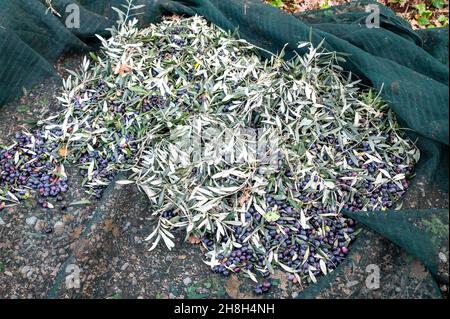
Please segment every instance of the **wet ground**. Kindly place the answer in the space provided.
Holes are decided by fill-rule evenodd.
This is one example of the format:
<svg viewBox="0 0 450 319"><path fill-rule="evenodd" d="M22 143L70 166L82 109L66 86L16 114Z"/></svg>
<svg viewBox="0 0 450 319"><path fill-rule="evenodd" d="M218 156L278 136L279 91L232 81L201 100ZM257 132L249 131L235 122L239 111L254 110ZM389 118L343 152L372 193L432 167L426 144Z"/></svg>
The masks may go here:
<svg viewBox="0 0 450 319"><path fill-rule="evenodd" d="M0 210L0 298L256 298L253 292L254 284L250 279L234 276L225 278L211 272L202 261L201 246L184 243L184 233L178 233L176 247L170 252L162 244L151 252L146 251L150 246L143 240L152 230L152 221L145 196L132 187L116 185L107 189L101 201L80 202L88 197L79 186L80 180L69 170L70 191L65 201L56 205L54 209L42 209L33 198L17 206ZM364 230L352 248L352 253L341 269L318 283L307 288L292 284L284 273L278 271L272 278L273 289L264 298L440 298L447 295L448 285L437 286L431 275L419 261L405 253L395 245L368 230ZM35 121L61 110L55 97L58 93L57 80L48 80L30 92L25 92L23 98L0 109L0 144L8 144L16 131L31 129ZM421 185L414 191L410 191L404 201L404 208L448 208L448 195ZM58 70L64 75L64 67L73 68L78 64L79 57L67 57L57 64ZM443 276L448 279L448 247L443 247L441 256ZM373 274L379 270L379 284Z"/></svg>

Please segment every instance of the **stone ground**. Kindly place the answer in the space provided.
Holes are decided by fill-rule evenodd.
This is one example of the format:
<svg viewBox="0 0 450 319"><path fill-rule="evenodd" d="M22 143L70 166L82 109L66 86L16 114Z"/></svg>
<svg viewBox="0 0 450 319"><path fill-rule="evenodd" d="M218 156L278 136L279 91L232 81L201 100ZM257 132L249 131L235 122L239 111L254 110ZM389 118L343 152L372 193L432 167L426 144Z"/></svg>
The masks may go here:
<svg viewBox="0 0 450 319"><path fill-rule="evenodd" d="M55 205L55 209L42 209L33 198L20 205L0 210L0 298L255 298L252 292L254 285L252 281L242 276L225 278L211 272L202 261L200 246L185 243L180 232L175 248L170 252L162 245L150 253L144 238L152 231L152 221L144 195L130 187L117 185L108 188L101 201L92 200L90 204L79 203L88 197L78 185L80 181L69 168L70 189L65 202ZM278 272L272 278L273 288L264 298L294 298L298 297L339 298L442 298L439 288L446 298L448 286L443 284L438 288L421 262L401 251L397 246L368 230L363 230L353 249L352 253L334 279L316 294L317 284L305 290L288 282L285 274ZM50 79L24 95L20 100L9 104L0 109L0 144L8 144L14 133L19 130L30 130L37 119L59 111L60 107L55 97L59 93L56 79ZM420 186L415 192L409 192L405 200L404 208L413 207L419 208L448 207L448 195ZM380 284L378 289L366 288L367 267L374 264L380 268ZM81 60L77 57L67 57L57 62L57 68L63 76L67 74L63 67L73 69ZM442 270L448 281L448 247L441 252Z"/></svg>

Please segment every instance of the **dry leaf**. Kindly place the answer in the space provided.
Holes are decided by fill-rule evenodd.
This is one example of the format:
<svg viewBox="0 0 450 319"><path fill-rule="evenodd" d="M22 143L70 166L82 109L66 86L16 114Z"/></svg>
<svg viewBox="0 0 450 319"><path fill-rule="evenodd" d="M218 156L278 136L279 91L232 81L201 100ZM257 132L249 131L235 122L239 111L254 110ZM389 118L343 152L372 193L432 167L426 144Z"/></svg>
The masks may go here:
<svg viewBox="0 0 450 319"><path fill-rule="evenodd" d="M113 236L117 238L120 236L120 232L118 227L114 226L113 225L112 234Z"/></svg>
<svg viewBox="0 0 450 319"><path fill-rule="evenodd" d="M181 21L181 16L175 14L166 18L168 18L168 20L178 21L177 22Z"/></svg>
<svg viewBox="0 0 450 319"><path fill-rule="evenodd" d="M79 238L82 232L82 226L77 226L79 227L74 228L70 234L70 237L74 239L75 239Z"/></svg>
<svg viewBox="0 0 450 319"><path fill-rule="evenodd" d="M241 283L238 278L237 274L232 274L230 278L227 281L224 287L226 292L231 298L236 299L260 299L263 297L261 296L256 296L253 294L249 294L240 292L239 290Z"/></svg>
<svg viewBox="0 0 450 319"><path fill-rule="evenodd" d="M227 281L224 288L228 295L234 299L238 299L241 298L241 294L239 290L241 283L238 278L234 273Z"/></svg>
<svg viewBox="0 0 450 319"><path fill-rule="evenodd" d="M106 219L104 223L104 227L105 231L110 232L112 231L113 227L113 223L111 218L107 218L109 219Z"/></svg>
<svg viewBox="0 0 450 319"><path fill-rule="evenodd" d="M68 149L66 145L65 145L61 147L58 152L61 157L67 157L68 155Z"/></svg>
<svg viewBox="0 0 450 319"><path fill-rule="evenodd" d="M239 199L239 206L241 207L251 198L250 194L248 190L244 190L242 195Z"/></svg>
<svg viewBox="0 0 450 319"><path fill-rule="evenodd" d="M110 218L108 219L106 219L104 223L105 224L104 228L106 232L111 232L114 237L119 237L120 233L119 228L113 224L113 220Z"/></svg>
<svg viewBox="0 0 450 319"><path fill-rule="evenodd" d="M83 258L86 254L87 251L92 248L92 243L87 238L83 238L81 239L76 241L70 245L70 249L71 249L73 253L76 258Z"/></svg>
<svg viewBox="0 0 450 319"><path fill-rule="evenodd" d="M421 262L417 260L414 260L412 263L410 273L411 276L419 280L422 280L426 278L428 274L427 270Z"/></svg>
<svg viewBox="0 0 450 319"><path fill-rule="evenodd" d="M119 64L121 63L117 64L114 70L114 74L118 74L123 75L123 74L132 70L132 68L126 64Z"/></svg>
<svg viewBox="0 0 450 319"><path fill-rule="evenodd" d="M189 243L195 245L200 243L201 242L200 239L193 235L190 235L187 240L188 242Z"/></svg>
<svg viewBox="0 0 450 319"><path fill-rule="evenodd" d="M64 223L68 223L74 220L74 216L70 214L64 214L63 217L63 221Z"/></svg>
<svg viewBox="0 0 450 319"><path fill-rule="evenodd" d="M350 289L346 288L342 288L342 290L347 296L351 295L352 291Z"/></svg>

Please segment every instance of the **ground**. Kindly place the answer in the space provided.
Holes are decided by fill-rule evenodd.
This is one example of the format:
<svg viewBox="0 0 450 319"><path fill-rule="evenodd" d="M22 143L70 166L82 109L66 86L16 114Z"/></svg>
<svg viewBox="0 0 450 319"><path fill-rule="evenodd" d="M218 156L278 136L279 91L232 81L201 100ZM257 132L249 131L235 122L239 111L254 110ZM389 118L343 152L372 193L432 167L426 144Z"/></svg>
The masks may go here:
<svg viewBox="0 0 450 319"><path fill-rule="evenodd" d="M448 16L449 0L379 0L377 1L387 6L396 12L397 14L410 22L413 28L418 29L424 28L439 27L448 25ZM345 3L351 2L351 0L263 0L288 12L294 13L308 10L326 8Z"/></svg>
<svg viewBox="0 0 450 319"><path fill-rule="evenodd" d="M57 205L54 209L42 209L33 198L20 205L0 210L0 298L254 298L252 291L255 284L242 276L225 278L211 272L202 261L200 246L185 243L183 233L178 234L175 248L170 252L162 245L152 252L148 252L149 244L143 240L152 230L152 221L145 196L131 187L117 185L108 189L101 201L92 200L90 204L64 206L88 198L79 185L80 181L73 170L69 169L71 188L65 202ZM303 291L301 287L288 282L285 274L279 271L272 277L273 289L264 298L293 298L300 297L335 298L440 298L441 295L430 274L419 261L403 252L397 246L368 230L364 230L352 248L353 252L334 279L316 294L314 285ZM34 121L61 110L57 98L59 85L56 79L49 79L30 92L26 92L22 98L0 109L0 144L8 144L16 131L31 129ZM448 195L423 186L408 194L405 200L405 208L448 207ZM372 264L379 266L381 275L379 289L368 289L365 283ZM74 69L80 62L80 57L65 57L56 64L61 75L67 75L64 68ZM448 280L448 248L442 251L443 271ZM446 296L448 287L441 284L441 291Z"/></svg>

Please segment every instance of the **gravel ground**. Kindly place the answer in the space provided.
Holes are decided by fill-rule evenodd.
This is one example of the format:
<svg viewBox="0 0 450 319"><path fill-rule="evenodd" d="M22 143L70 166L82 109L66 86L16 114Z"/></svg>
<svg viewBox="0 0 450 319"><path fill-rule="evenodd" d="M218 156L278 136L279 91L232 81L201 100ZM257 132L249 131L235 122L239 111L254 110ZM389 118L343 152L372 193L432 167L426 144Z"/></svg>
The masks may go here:
<svg viewBox="0 0 450 319"><path fill-rule="evenodd" d="M13 208L0 209L0 298L244 298L255 298L252 292L254 283L242 276L225 278L212 273L202 261L200 247L183 242L183 234L179 233L175 249L169 251L162 245L150 253L144 238L152 231L152 222L144 196L131 187L116 185L106 191L102 200L83 205L65 207L88 196L78 186L80 181L69 168L69 192L65 202L57 204L54 209L42 209L33 198ZM339 272L335 273L336 278L323 287L319 294L314 291L320 286L314 285L305 290L288 282L285 274L277 271L272 282L274 287L264 298L293 298L306 296L300 293L306 291L308 297L327 298L441 298L440 294L430 274L419 261L403 252L396 245L365 229L353 248L351 256ZM26 94L23 98L0 109L0 143L7 145L15 131L31 128L34 121L47 115L61 111L55 97L59 93L56 79L50 79ZM425 187L418 187L416 191L408 191L404 207L426 208L439 207L448 207L448 195ZM380 268L380 283L378 289L369 289L366 285L371 264ZM80 62L78 57L66 57L56 65L61 74L65 76L64 67L72 68ZM448 283L448 247L443 247L441 258L441 271ZM443 296L447 295L448 285L440 285Z"/></svg>

